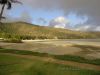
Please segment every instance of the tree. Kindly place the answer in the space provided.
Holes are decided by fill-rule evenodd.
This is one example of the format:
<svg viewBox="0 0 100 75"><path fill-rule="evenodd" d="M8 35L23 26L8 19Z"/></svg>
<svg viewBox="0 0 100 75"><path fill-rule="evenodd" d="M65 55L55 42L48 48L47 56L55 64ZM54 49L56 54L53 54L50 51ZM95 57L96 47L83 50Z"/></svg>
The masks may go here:
<svg viewBox="0 0 100 75"><path fill-rule="evenodd" d="M0 5L1 3L2 7L0 15L0 21L1 23L1 19L6 17L1 16L3 15L3 10L4 12L5 5L7 5L7 9L11 9L12 7L12 3L18 3L22 4L22 3L16 0L0 0Z"/></svg>

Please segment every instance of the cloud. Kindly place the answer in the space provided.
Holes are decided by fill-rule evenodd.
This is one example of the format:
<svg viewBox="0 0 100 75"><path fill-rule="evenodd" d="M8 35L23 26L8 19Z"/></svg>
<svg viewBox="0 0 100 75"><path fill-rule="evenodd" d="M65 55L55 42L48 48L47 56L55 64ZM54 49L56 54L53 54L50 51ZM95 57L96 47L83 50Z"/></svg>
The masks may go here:
<svg viewBox="0 0 100 75"><path fill-rule="evenodd" d="M74 12L78 14L78 15L82 15L83 14L88 15L89 19L89 22L87 23L92 22L96 24L100 24L99 19L100 21L100 16L99 18L100 12L100 7L99 9L100 5L100 0L19 0L23 3L22 8L24 9L28 8L32 8L34 10L40 9L44 10L48 10L52 12L52 10L59 10L63 11L63 12L65 16L68 15L69 12ZM19 7L18 4L13 4L16 8Z"/></svg>
<svg viewBox="0 0 100 75"><path fill-rule="evenodd" d="M47 22L44 18L40 17L41 18L37 18L36 21L38 23L45 25Z"/></svg>
<svg viewBox="0 0 100 75"><path fill-rule="evenodd" d="M49 26L56 28L63 28L77 31L100 31L100 26L99 25L89 24L85 24L86 22L87 21L81 22L81 19L80 22L78 21L75 26L71 26L70 24L72 24L71 20L69 20L69 19L62 16L61 16L59 17L58 17L50 21Z"/></svg>
<svg viewBox="0 0 100 75"><path fill-rule="evenodd" d="M66 25L67 27L70 21L62 16L61 16L59 17L58 17L50 21L49 26L57 28L66 28Z"/></svg>
<svg viewBox="0 0 100 75"><path fill-rule="evenodd" d="M84 23L82 23L83 21L84 19L80 18L82 19L79 18L79 23L80 21L81 20L82 25L81 23L80 26L78 22L76 25L78 26L74 28L76 28L80 30L81 30L83 26L83 30L96 30L94 31L98 30L99 32L100 24L100 0L20 0L23 4L22 6L14 4L13 3L14 7L12 10L16 9L17 7L17 9L21 7L21 8L26 10L26 9L29 10L43 10L51 12L54 10L57 10L62 11L64 15L63 15L64 17L68 16L70 12L76 13L78 17L79 16L86 15L88 18L87 22L85 17L85 23L84 21ZM58 18L54 18L51 22L50 20L50 26L60 27L61 28L65 28L69 27L69 23L67 23L59 21L59 16ZM22 12L21 17L16 19L17 20L21 20L27 22L31 22L31 17L29 13L29 11L27 11L26 15L23 13ZM70 20L65 18L62 20L66 19L64 20ZM11 21L13 21L14 18L13 17ZM41 21L42 22L43 22L42 18ZM70 22L71 24L73 23L71 22ZM23 10L24 13L25 11ZM24 16L22 15L24 14ZM9 17L11 17L10 15ZM38 21L40 21L39 19Z"/></svg>
<svg viewBox="0 0 100 75"><path fill-rule="evenodd" d="M75 12L79 15L84 14L89 16L91 21L92 22L99 23L100 17L99 18L100 12L100 7L99 9L100 5L100 0L20 0L23 2L28 6L34 9L38 9L49 10L49 11L52 10L56 10L56 9L58 10L62 10L66 16L69 12Z"/></svg>
<svg viewBox="0 0 100 75"><path fill-rule="evenodd" d="M76 27L72 28L72 30L81 31L100 31L100 26L98 24L97 26L95 25L89 24L91 25L77 25Z"/></svg>
<svg viewBox="0 0 100 75"><path fill-rule="evenodd" d="M25 11L21 13L20 17L18 17L16 18L11 16L7 14L5 14L6 18L6 19L1 20L4 22L16 22L20 21L30 23L32 23L32 19L28 12L26 11Z"/></svg>
<svg viewBox="0 0 100 75"><path fill-rule="evenodd" d="M75 24L77 27L77 29L82 30L82 29L85 30L96 30L94 31L98 30L99 32L99 29L98 29L100 25L100 7L99 9L100 5L100 0L22 0L22 2L24 2L27 6L27 3L29 8L30 6L33 10L40 9L47 11L49 10L51 12L54 10L58 10L63 11L64 16L68 16L70 12L76 13L78 17L79 15L81 18L80 20L80 18L79 18L80 25L79 23ZM48 26L54 26L58 28L60 27L61 28L66 28L64 27L68 28L65 26L69 26L64 23L55 22L54 18L51 22L50 20L50 25ZM88 17L88 21L86 17L82 17L80 16L85 15ZM70 24L73 24L71 21ZM74 30L76 28L75 26ZM82 18L84 18L83 20ZM86 22L83 22L84 21ZM81 20L81 22L80 21Z"/></svg>

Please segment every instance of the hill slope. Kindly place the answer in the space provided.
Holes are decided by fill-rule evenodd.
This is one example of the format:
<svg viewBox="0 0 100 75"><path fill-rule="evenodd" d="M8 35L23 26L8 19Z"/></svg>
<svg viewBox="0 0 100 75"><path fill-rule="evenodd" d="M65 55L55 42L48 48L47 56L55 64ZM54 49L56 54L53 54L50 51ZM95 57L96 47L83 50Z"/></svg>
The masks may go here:
<svg viewBox="0 0 100 75"><path fill-rule="evenodd" d="M58 39L56 38L61 39L72 39L87 38L100 38L99 32L92 32L94 33L89 32L85 32L73 31L66 29L54 28L41 26L29 24L29 23L20 22L16 22L14 23L5 23L0 25L0 35L2 39L2 37L5 38L10 38L14 37L12 38L28 39Z"/></svg>

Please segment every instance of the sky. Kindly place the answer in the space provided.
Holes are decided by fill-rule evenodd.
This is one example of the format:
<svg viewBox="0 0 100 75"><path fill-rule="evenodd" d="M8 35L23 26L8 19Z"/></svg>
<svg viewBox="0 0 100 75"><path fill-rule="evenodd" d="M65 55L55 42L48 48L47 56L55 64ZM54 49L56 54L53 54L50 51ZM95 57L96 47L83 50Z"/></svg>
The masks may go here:
<svg viewBox="0 0 100 75"><path fill-rule="evenodd" d="M26 22L39 25L44 26L48 26L58 28L64 28L73 30L84 31L100 31L100 0L17 0L23 3L22 5L20 4L13 4L13 6L11 10L7 10L5 6L5 10L3 15L6 16L7 19L3 21L8 22L22 21ZM1 5L0 8L1 10Z"/></svg>

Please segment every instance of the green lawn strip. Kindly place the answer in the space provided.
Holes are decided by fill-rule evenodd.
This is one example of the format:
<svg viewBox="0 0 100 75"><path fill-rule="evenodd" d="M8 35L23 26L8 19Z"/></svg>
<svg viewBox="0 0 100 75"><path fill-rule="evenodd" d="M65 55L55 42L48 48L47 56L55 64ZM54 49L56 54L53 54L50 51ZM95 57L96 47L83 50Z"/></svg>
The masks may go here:
<svg viewBox="0 0 100 75"><path fill-rule="evenodd" d="M34 52L26 50L21 50L9 49L2 49L1 47L0 52L1 53L10 53L23 55L30 55L39 56L43 56L41 57L49 56L47 55L49 54L45 53Z"/></svg>
<svg viewBox="0 0 100 75"><path fill-rule="evenodd" d="M92 60L86 59L83 57L70 55L54 55L52 56L56 59L63 60L67 61L66 60L78 62L83 63L93 64L96 65L100 65L100 59L96 59Z"/></svg>
<svg viewBox="0 0 100 75"><path fill-rule="evenodd" d="M93 64L96 65L100 65L100 59L96 59L92 60L86 59L83 57L70 55L51 55L47 53L31 52L33 51L23 50L19 50L9 49L5 49L1 48L0 51L0 53L10 53L24 55L33 55L31 56L35 55L34 56L47 57L52 57L52 58L66 61L68 60L69 61L73 61L83 63Z"/></svg>
<svg viewBox="0 0 100 75"><path fill-rule="evenodd" d="M78 68L76 67L67 66L59 64L52 63L41 61L36 59L34 60L26 58L19 57L10 55L6 55L0 54L0 75L100 75L100 71L87 70ZM6 64L8 63L12 63L12 65ZM31 62L31 66L30 64Z"/></svg>

